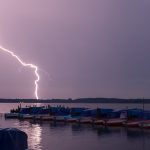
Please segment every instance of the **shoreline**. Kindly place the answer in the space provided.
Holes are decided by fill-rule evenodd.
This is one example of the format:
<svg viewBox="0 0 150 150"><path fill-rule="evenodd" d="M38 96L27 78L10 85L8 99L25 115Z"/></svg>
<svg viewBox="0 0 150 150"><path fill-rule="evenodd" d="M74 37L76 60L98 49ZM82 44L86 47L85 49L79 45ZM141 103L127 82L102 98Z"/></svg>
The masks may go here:
<svg viewBox="0 0 150 150"><path fill-rule="evenodd" d="M75 100L71 99L38 99L40 100L34 99L0 99L0 103L108 103L112 104L115 103L121 104L125 103L123 104L131 103L136 104L134 103L139 104L137 103L142 104L148 104L150 103L150 99L125 99L109 98L82 98L78 99L73 99Z"/></svg>

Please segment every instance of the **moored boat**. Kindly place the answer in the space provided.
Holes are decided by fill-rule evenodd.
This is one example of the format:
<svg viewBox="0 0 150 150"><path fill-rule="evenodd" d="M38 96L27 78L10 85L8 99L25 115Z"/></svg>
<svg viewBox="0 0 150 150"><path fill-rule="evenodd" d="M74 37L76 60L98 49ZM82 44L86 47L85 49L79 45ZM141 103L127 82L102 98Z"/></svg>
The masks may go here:
<svg viewBox="0 0 150 150"><path fill-rule="evenodd" d="M54 120L54 116L46 115L42 115L41 118L41 120L46 121L50 120Z"/></svg>
<svg viewBox="0 0 150 150"><path fill-rule="evenodd" d="M4 114L5 118L7 118L11 119L12 118L13 119L18 118L19 114L17 113L6 113Z"/></svg>
<svg viewBox="0 0 150 150"><path fill-rule="evenodd" d="M98 119L94 121L94 124L97 125L105 125L105 123L106 121L102 119Z"/></svg>
<svg viewBox="0 0 150 150"><path fill-rule="evenodd" d="M80 124L81 123L88 124L93 124L94 123L94 119L91 117L83 117L79 119Z"/></svg>
<svg viewBox="0 0 150 150"><path fill-rule="evenodd" d="M127 120L125 119L118 118L116 119L109 119L106 123L106 125L111 126L122 126L125 121Z"/></svg>
<svg viewBox="0 0 150 150"><path fill-rule="evenodd" d="M34 115L34 119L37 120L46 121L50 120L54 120L54 116L52 116L48 114L41 114L37 115Z"/></svg>
<svg viewBox="0 0 150 150"><path fill-rule="evenodd" d="M140 121L139 126L140 128L149 129L150 129L150 120L145 120L141 122Z"/></svg>
<svg viewBox="0 0 150 150"><path fill-rule="evenodd" d="M65 121L65 117L63 116L54 116L54 121L62 122Z"/></svg>
<svg viewBox="0 0 150 150"><path fill-rule="evenodd" d="M34 115L28 114L19 114L19 119L33 119L34 117Z"/></svg>
<svg viewBox="0 0 150 150"><path fill-rule="evenodd" d="M78 122L79 118L79 117L74 116L74 117L70 115L64 117L65 121L66 122L71 123Z"/></svg>
<svg viewBox="0 0 150 150"><path fill-rule="evenodd" d="M141 122L141 120L136 120L138 121L128 121L123 123L124 126L128 127L135 128L139 127L139 125Z"/></svg>

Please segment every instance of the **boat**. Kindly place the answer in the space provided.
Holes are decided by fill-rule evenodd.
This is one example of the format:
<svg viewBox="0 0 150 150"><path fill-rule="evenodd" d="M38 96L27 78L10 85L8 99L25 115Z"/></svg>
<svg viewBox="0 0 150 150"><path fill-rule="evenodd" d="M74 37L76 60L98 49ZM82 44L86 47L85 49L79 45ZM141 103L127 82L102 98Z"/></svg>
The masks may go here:
<svg viewBox="0 0 150 150"><path fill-rule="evenodd" d="M97 125L105 125L105 123L106 121L102 119L98 119L94 121L94 124Z"/></svg>
<svg viewBox="0 0 150 150"><path fill-rule="evenodd" d="M116 118L114 119L108 119L110 120L106 121L106 125L109 126L122 126L125 121L126 123L126 119Z"/></svg>
<svg viewBox="0 0 150 150"><path fill-rule="evenodd" d="M11 119L12 118L13 119L18 118L19 114L17 113L5 113L4 115L7 120L8 118Z"/></svg>
<svg viewBox="0 0 150 150"><path fill-rule="evenodd" d="M141 122L141 120L137 120L133 121L128 121L123 123L124 126L129 127L135 128L139 127L139 125Z"/></svg>
<svg viewBox="0 0 150 150"><path fill-rule="evenodd" d="M34 115L28 114L19 114L19 119L33 119L34 117Z"/></svg>
<svg viewBox="0 0 150 150"><path fill-rule="evenodd" d="M54 121L62 122L65 121L65 117L63 116L54 116Z"/></svg>
<svg viewBox="0 0 150 150"><path fill-rule="evenodd" d="M39 120L44 121L54 120L54 116L52 116L48 114L42 114L38 115L35 115L34 118L35 120Z"/></svg>
<svg viewBox="0 0 150 150"><path fill-rule="evenodd" d="M79 119L79 123L88 124L93 124L94 123L94 119L91 117L82 117Z"/></svg>
<svg viewBox="0 0 150 150"><path fill-rule="evenodd" d="M73 123L78 122L78 121L80 117L68 115L69 116L66 116L64 117L66 122L71 123Z"/></svg>
<svg viewBox="0 0 150 150"><path fill-rule="evenodd" d="M150 120L145 120L141 122L137 125L141 128L148 129L150 129Z"/></svg>

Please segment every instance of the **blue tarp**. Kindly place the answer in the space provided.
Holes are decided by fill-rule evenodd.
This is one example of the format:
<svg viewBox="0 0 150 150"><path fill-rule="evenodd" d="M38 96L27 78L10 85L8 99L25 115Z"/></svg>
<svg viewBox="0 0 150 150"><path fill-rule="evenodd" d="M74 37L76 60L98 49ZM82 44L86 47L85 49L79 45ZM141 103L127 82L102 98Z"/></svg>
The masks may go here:
<svg viewBox="0 0 150 150"><path fill-rule="evenodd" d="M31 114L39 114L40 111L44 109L43 107L32 107L31 112Z"/></svg>
<svg viewBox="0 0 150 150"><path fill-rule="evenodd" d="M38 113L39 114L50 114L51 110L50 112L50 108L45 108L41 109Z"/></svg>
<svg viewBox="0 0 150 150"><path fill-rule="evenodd" d="M110 118L119 118L121 114L121 111L114 111L108 114L109 119Z"/></svg>
<svg viewBox="0 0 150 150"><path fill-rule="evenodd" d="M71 116L81 116L81 114L84 113L82 112L88 108L71 108L71 111L70 109Z"/></svg>
<svg viewBox="0 0 150 150"><path fill-rule="evenodd" d="M128 109L127 112L127 117L130 118L143 118L144 112L142 109Z"/></svg>
<svg viewBox="0 0 150 150"><path fill-rule="evenodd" d="M150 111L144 111L143 117L144 116L143 118L146 119L150 119Z"/></svg>
<svg viewBox="0 0 150 150"><path fill-rule="evenodd" d="M11 128L8 128L4 129L0 129L0 150L26 150L28 148L27 139L27 134L24 132L17 129Z"/></svg>
<svg viewBox="0 0 150 150"><path fill-rule="evenodd" d="M21 108L20 113L21 114L37 114L44 108L42 107L28 107L26 108Z"/></svg>
<svg viewBox="0 0 150 150"><path fill-rule="evenodd" d="M107 109L103 108L99 108L98 107L97 112L98 117L109 117L110 115L113 111L113 109Z"/></svg>
<svg viewBox="0 0 150 150"><path fill-rule="evenodd" d="M81 114L81 116L88 117L96 117L97 113L97 109L88 109L84 110Z"/></svg>
<svg viewBox="0 0 150 150"><path fill-rule="evenodd" d="M20 113L21 114L30 114L31 113L31 109L33 108L30 107L28 108L21 108Z"/></svg>

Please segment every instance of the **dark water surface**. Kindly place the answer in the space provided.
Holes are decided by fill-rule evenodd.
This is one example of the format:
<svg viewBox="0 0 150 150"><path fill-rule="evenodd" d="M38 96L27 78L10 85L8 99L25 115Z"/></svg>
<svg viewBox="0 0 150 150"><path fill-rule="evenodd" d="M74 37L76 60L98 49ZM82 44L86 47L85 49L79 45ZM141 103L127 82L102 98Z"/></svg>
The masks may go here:
<svg viewBox="0 0 150 150"><path fill-rule="evenodd" d="M49 121L45 122L21 121L14 119L9 119L5 120L1 115L0 120L0 127L3 128L10 127L14 127L20 129L28 134L28 141L30 150L87 150L142 150L150 150L150 130L132 129L121 127L112 127L106 128L101 126L83 125L76 124L56 123ZM102 105L96 104L67 104L69 106L80 106L80 107L84 106L92 108L100 107L121 109L126 107L131 108L142 108L141 104L136 105L134 104L100 104ZM0 104L0 113L8 112L12 107L16 108L18 104ZM146 103L145 108L150 110L150 105ZM59 105L57 104L53 104L54 106ZM25 105L27 104L22 104Z"/></svg>

